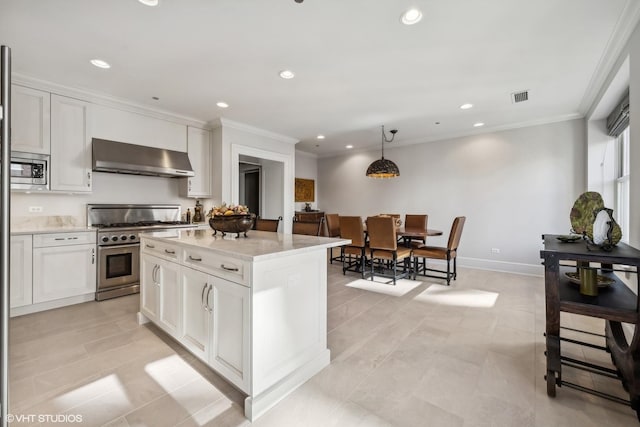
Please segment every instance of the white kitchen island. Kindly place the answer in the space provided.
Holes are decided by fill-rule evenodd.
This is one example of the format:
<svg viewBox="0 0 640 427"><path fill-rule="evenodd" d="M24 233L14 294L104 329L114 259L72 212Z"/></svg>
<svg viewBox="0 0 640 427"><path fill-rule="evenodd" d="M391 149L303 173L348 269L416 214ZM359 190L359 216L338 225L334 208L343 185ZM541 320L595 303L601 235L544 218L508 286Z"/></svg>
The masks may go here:
<svg viewBox="0 0 640 427"><path fill-rule="evenodd" d="M327 248L345 245L349 240L256 231L248 231L248 237L212 236L212 230L185 230L166 233L149 233L141 235L141 302L139 317L140 322L152 321L247 395L245 402L245 416L253 421L287 395L330 363L330 352L327 346Z"/></svg>

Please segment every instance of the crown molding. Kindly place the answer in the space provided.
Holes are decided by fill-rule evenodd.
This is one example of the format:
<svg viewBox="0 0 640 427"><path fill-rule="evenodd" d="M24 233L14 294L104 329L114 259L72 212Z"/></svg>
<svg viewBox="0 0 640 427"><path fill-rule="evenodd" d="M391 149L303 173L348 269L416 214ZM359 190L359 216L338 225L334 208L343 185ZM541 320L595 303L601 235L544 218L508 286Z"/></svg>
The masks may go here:
<svg viewBox="0 0 640 427"><path fill-rule="evenodd" d="M126 111L144 115L167 121L178 123L184 125L206 128L206 122L201 120L167 111L135 103L129 100L112 96L105 94L88 90L72 87L48 81L17 73L12 73L12 83L28 87L90 102L94 104L111 107Z"/></svg>
<svg viewBox="0 0 640 427"><path fill-rule="evenodd" d="M469 132L461 132L444 134L433 137L414 138L410 140L398 141L396 145L386 148L386 150L392 150L396 148L427 143L432 143L445 141L457 138L461 138L504 131L512 130L549 124L585 118L583 114L577 113L570 113L561 115L504 125L500 126L488 127ZM318 158L324 158L348 156L354 153L360 153L374 151L381 149L372 144L371 146L351 150L347 153L343 152L338 152L318 154Z"/></svg>
<svg viewBox="0 0 640 427"><path fill-rule="evenodd" d="M209 122L210 126L214 129L222 127L230 128L246 132L278 141L294 145L299 142L299 140L291 137L266 130L246 124L220 117Z"/></svg>
<svg viewBox="0 0 640 427"><path fill-rule="evenodd" d="M592 112L599 98L603 92L605 84L610 80L624 60L624 52L628 50L628 42L633 32L640 21L640 3L636 0L628 0L619 18L597 66L584 94L578 110L582 115L587 116Z"/></svg>

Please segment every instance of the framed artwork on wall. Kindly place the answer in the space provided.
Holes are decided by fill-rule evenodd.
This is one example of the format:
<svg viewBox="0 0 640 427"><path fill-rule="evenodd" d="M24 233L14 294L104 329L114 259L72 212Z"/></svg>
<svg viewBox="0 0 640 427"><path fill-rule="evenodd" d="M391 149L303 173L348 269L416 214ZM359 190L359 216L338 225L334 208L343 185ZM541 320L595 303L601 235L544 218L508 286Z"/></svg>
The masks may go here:
<svg viewBox="0 0 640 427"><path fill-rule="evenodd" d="M295 202L314 202L315 194L315 180L309 179L295 178Z"/></svg>

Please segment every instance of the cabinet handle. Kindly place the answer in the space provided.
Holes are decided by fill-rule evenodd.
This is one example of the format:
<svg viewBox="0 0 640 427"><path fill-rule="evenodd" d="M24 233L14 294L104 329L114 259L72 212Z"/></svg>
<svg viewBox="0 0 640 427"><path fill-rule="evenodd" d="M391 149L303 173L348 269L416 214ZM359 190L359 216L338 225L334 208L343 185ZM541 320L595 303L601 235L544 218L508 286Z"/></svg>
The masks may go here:
<svg viewBox="0 0 640 427"><path fill-rule="evenodd" d="M232 271L236 272L240 270L239 269L238 267L228 267L223 264L221 264L221 268L228 271Z"/></svg>
<svg viewBox="0 0 640 427"><path fill-rule="evenodd" d="M208 285L206 282L205 283L202 290L201 297L201 305L206 311L207 307L205 303L204 298L205 291Z"/></svg>
<svg viewBox="0 0 640 427"><path fill-rule="evenodd" d="M79 238L77 237L68 237L67 240L76 240Z"/></svg>
<svg viewBox="0 0 640 427"><path fill-rule="evenodd" d="M191 179L188 179L188 191L190 192L192 188L192 183Z"/></svg>
<svg viewBox="0 0 640 427"><path fill-rule="evenodd" d="M189 260L194 261L202 261L202 258L194 258L190 255L188 256Z"/></svg>
<svg viewBox="0 0 640 427"><path fill-rule="evenodd" d="M173 250L164 249L166 250L164 251L168 254L175 254L175 251Z"/></svg>
<svg viewBox="0 0 640 427"><path fill-rule="evenodd" d="M205 299L206 303L206 307L205 308L208 312L212 312L214 308L209 305L209 295L212 289L212 285L209 285Z"/></svg>
<svg viewBox="0 0 640 427"><path fill-rule="evenodd" d="M87 175L88 181L87 185L90 189L91 185L91 172L87 172Z"/></svg>
<svg viewBox="0 0 640 427"><path fill-rule="evenodd" d="M92 265L95 264L95 249L92 249Z"/></svg>
<svg viewBox="0 0 640 427"><path fill-rule="evenodd" d="M155 247L154 245L146 244L145 245L146 248L154 249Z"/></svg>
<svg viewBox="0 0 640 427"><path fill-rule="evenodd" d="M59 241L65 240L65 238L54 238L54 240Z"/></svg>
<svg viewBox="0 0 640 427"><path fill-rule="evenodd" d="M156 275L159 268L159 265L155 265L152 274L152 280L157 286L158 282Z"/></svg>

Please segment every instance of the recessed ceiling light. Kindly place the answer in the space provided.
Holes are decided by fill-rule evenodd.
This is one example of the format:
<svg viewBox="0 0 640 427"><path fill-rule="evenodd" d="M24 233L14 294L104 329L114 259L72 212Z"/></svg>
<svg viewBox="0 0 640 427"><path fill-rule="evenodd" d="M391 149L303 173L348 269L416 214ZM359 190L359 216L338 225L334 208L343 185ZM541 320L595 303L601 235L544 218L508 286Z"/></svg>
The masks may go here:
<svg viewBox="0 0 640 427"><path fill-rule="evenodd" d="M147 6L156 6L159 4L159 0L137 0L141 3Z"/></svg>
<svg viewBox="0 0 640 427"><path fill-rule="evenodd" d="M346 145L345 148L348 149L352 149L353 147L353 145Z"/></svg>
<svg viewBox="0 0 640 427"><path fill-rule="evenodd" d="M295 77L295 74L290 70L281 70L279 74L281 78L286 79L291 79Z"/></svg>
<svg viewBox="0 0 640 427"><path fill-rule="evenodd" d="M99 59L93 59L89 62L91 62L91 64L97 67L105 69L109 69L111 67L110 64L103 60Z"/></svg>
<svg viewBox="0 0 640 427"><path fill-rule="evenodd" d="M320 134L315 137L319 140L324 140L325 138L325 136L321 134Z"/></svg>
<svg viewBox="0 0 640 427"><path fill-rule="evenodd" d="M227 108L230 106L225 102L224 102L220 101L222 102L217 102L216 105L221 108Z"/></svg>
<svg viewBox="0 0 640 427"><path fill-rule="evenodd" d="M473 107L473 104L467 103L463 104L462 104L459 108L464 110L469 109Z"/></svg>
<svg viewBox="0 0 640 427"><path fill-rule="evenodd" d="M159 101L159 97L155 96L153 96L152 99L157 101L158 99Z"/></svg>
<svg viewBox="0 0 640 427"><path fill-rule="evenodd" d="M422 13L420 10L413 8L415 9L410 9L403 13L401 17L401 20L403 24L408 25L412 25L418 23L422 18Z"/></svg>
<svg viewBox="0 0 640 427"><path fill-rule="evenodd" d="M485 123L481 122L476 122L478 123L474 123L473 126L476 127L481 127L485 125Z"/></svg>

